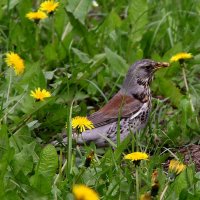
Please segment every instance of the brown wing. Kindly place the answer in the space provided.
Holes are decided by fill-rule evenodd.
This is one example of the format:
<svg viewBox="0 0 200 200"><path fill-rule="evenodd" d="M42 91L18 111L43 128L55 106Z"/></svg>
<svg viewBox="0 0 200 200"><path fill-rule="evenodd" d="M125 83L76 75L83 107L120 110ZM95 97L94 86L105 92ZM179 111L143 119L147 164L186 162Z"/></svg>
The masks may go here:
<svg viewBox="0 0 200 200"><path fill-rule="evenodd" d="M96 128L100 126L108 124L118 120L118 117L124 118L128 117L133 114L139 111L143 104L140 100L137 99L132 96L125 95L120 92L118 92L103 108L89 116L88 115L88 119L92 121L95 127Z"/></svg>

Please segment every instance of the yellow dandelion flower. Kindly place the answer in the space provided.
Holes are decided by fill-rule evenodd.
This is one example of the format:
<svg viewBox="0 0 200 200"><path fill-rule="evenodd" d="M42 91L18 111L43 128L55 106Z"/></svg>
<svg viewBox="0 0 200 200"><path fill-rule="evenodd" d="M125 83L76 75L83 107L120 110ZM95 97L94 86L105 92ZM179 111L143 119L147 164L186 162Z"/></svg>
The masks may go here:
<svg viewBox="0 0 200 200"><path fill-rule="evenodd" d="M52 14L56 9L59 5L59 2L55 2L54 0L46 0L48 1L43 1L45 2L41 3L40 8L40 10L45 11L50 14Z"/></svg>
<svg viewBox="0 0 200 200"><path fill-rule="evenodd" d="M15 71L16 75L19 75L23 73L25 68L23 59L17 54L13 52L10 52L6 53L6 56L5 61L8 66L13 68Z"/></svg>
<svg viewBox="0 0 200 200"><path fill-rule="evenodd" d="M73 189L72 191L75 197L75 200L98 200L100 199L98 194L92 189L82 184L78 184L80 185L75 185L74 184Z"/></svg>
<svg viewBox="0 0 200 200"><path fill-rule="evenodd" d="M186 167L187 166L182 163L176 160L171 160L169 166L169 172L174 173L176 175L180 174Z"/></svg>
<svg viewBox="0 0 200 200"><path fill-rule="evenodd" d="M140 196L140 200L152 200L154 198L152 197L150 192L146 192L148 193L143 194Z"/></svg>
<svg viewBox="0 0 200 200"><path fill-rule="evenodd" d="M73 129L78 128L80 132L82 132L86 130L86 128L91 130L92 129L94 128L92 121L88 120L87 117L82 117L78 116L72 119L72 127Z"/></svg>
<svg viewBox="0 0 200 200"><path fill-rule="evenodd" d="M124 159L126 159L134 161L146 160L150 157L145 153L141 152L135 152L128 154L124 156Z"/></svg>
<svg viewBox="0 0 200 200"><path fill-rule="evenodd" d="M35 12L30 12L26 14L26 17L30 20L35 20L33 21L38 22L42 19L44 19L48 17L46 13L42 11L39 10Z"/></svg>
<svg viewBox="0 0 200 200"><path fill-rule="evenodd" d="M179 53L171 57L170 62L172 62L183 61L187 59L191 59L193 57L191 53L190 53L183 52Z"/></svg>
<svg viewBox="0 0 200 200"><path fill-rule="evenodd" d="M40 88L36 88L38 89L35 89L35 91L31 91L30 97L31 96L37 100L40 101L44 101L44 99L51 96L50 92L46 91L48 90L43 89L41 90Z"/></svg>

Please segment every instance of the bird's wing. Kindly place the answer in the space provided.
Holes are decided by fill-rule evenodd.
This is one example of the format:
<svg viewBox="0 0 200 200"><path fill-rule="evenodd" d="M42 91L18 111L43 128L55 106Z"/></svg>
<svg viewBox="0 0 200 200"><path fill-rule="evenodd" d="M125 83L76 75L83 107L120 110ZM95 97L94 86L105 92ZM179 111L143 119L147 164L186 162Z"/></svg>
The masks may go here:
<svg viewBox="0 0 200 200"><path fill-rule="evenodd" d="M118 92L105 106L98 111L88 116L88 119L92 121L93 123L95 128L111 123L118 120L119 116L121 118L126 118L139 111L139 110L142 106L144 102L143 102L136 98L132 96L122 94L121 92Z"/></svg>

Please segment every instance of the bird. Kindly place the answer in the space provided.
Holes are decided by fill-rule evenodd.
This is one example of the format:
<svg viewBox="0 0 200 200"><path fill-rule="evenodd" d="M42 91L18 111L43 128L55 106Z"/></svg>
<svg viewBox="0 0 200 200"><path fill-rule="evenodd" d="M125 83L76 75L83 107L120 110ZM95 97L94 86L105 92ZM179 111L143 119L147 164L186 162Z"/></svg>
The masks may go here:
<svg viewBox="0 0 200 200"><path fill-rule="evenodd" d="M109 100L107 104L97 111L86 117L94 124L94 128L90 130L86 130L82 133L78 133L74 132L73 137L77 145L91 144L89 143L93 142L98 147L105 147L110 145L111 141L116 144L117 142L117 136L118 128L120 131L120 141L122 141L131 134L137 132L146 126L151 108L151 97L150 84L153 78L154 72L161 68L165 68L169 66L169 63L165 62L157 62L153 60L149 59L141 59L143 60L136 61L129 69L122 85L118 92ZM67 144L67 137L63 137L62 144ZM58 140L53 142L54 145L58 144Z"/></svg>

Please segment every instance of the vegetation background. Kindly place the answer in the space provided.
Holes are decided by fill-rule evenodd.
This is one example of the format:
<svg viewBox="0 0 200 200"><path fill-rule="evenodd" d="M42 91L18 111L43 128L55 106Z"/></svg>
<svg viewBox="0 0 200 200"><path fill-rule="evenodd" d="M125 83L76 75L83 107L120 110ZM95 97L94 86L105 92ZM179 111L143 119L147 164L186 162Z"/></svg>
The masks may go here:
<svg viewBox="0 0 200 200"><path fill-rule="evenodd" d="M162 163L170 156L174 156L171 149L191 143L198 143L200 132L198 121L200 110L200 36L200 1L174 0L125 0L115 1L99 0L95 2L90 0L60 0L58 8L54 14L36 24L25 17L27 13L38 8L42 1L36 0L0 0L0 118L1 122L0 137L0 199L68 199L73 199L72 188L74 183L83 183L97 191L102 199L136 199L137 193L135 184L136 178L139 183L139 194L146 193L151 187L151 174L156 167L159 173L159 189L158 200L163 191L167 180L167 173L163 168ZM183 72L179 63L174 63L167 69L163 69L157 72L151 87L153 95L153 107L148 126L141 134L137 134L128 149L126 141L114 151L110 148L103 150L96 150L93 144L82 149L65 147L59 149L59 154L53 145L44 146L64 127L72 109L72 116L84 116L95 111L107 102L120 87L129 66L138 59L149 58L159 61L168 61L175 54L181 52L192 52L193 58L186 63L186 77L189 87L189 91L186 90L183 78ZM195 166L192 164L169 185L164 199L196 200L200 198L200 173L195 171ZM139 177L135 177L133 164L124 162L123 155L125 148L127 153L135 150L144 151L151 155L149 161L142 162L139 169ZM6 53L11 51L16 52L25 60L25 71L21 76L16 76L12 69L6 66L4 59ZM30 95L30 91L38 87L44 88L52 92L52 97L37 103ZM95 153L95 157L90 167L84 168L84 161L92 149ZM190 98L195 109L194 113L191 108ZM181 159L181 155L176 155ZM58 157L60 161L58 166Z"/></svg>

